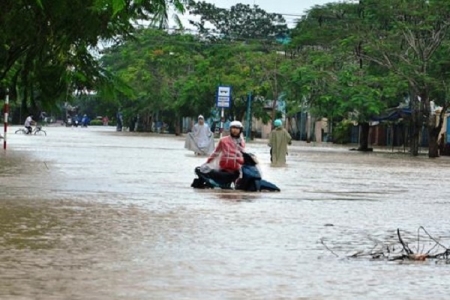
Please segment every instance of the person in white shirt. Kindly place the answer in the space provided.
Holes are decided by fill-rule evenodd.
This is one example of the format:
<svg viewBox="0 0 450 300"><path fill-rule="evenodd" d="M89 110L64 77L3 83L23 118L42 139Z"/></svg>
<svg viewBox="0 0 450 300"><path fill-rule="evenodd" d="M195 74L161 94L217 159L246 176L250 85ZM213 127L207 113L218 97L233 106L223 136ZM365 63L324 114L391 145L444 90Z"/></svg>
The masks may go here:
<svg viewBox="0 0 450 300"><path fill-rule="evenodd" d="M185 148L192 151L197 155L204 155L206 156L212 153L215 147L214 144L214 137L211 131L209 125L205 121L203 116L199 114L198 119L198 123L195 124L192 129L192 132L187 135L185 143Z"/></svg>
<svg viewBox="0 0 450 300"><path fill-rule="evenodd" d="M33 115L29 115L26 119L24 125L24 126L27 130L27 134L31 134L32 130L32 127L31 126L34 122L33 117L32 119Z"/></svg>

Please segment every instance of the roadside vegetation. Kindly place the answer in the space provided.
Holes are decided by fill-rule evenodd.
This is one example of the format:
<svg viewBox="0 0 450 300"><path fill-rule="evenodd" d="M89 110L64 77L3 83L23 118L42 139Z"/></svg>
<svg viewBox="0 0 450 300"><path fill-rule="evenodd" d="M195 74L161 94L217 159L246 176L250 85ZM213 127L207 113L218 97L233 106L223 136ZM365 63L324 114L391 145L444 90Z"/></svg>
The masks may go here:
<svg viewBox="0 0 450 300"><path fill-rule="evenodd" d="M178 15L189 10L192 20L188 30L179 21L175 27L168 28L168 4L163 0L144 0L129 2L113 0L65 1L35 0L22 1L5 0L0 15L0 34L3 42L0 46L0 79L2 98L9 87L14 113L39 110L58 111L65 101L80 106L87 112L114 115L120 108L126 121L139 116L141 123L140 130L151 131L154 120L163 121L178 135L181 129L181 118L214 110L217 85L232 85L233 107L226 112L234 118L244 120L247 100L252 95L252 116L268 123L276 117L275 105L278 98L286 101L288 116L306 109L314 116L328 118L331 130L356 121L361 127L360 150L368 150L369 121L386 110L406 103L410 113L408 123L411 129L410 147L412 155L418 155L420 130L425 127L428 135L429 157L439 157L438 138L449 103L450 38L450 2L443 0L372 0L332 3L313 7L299 19L294 28L289 28L282 15L266 12L257 6L238 4L227 10L205 2L171 1ZM437 120L430 108L432 103L443 108ZM269 112L263 108L268 99L273 100L273 109Z"/></svg>

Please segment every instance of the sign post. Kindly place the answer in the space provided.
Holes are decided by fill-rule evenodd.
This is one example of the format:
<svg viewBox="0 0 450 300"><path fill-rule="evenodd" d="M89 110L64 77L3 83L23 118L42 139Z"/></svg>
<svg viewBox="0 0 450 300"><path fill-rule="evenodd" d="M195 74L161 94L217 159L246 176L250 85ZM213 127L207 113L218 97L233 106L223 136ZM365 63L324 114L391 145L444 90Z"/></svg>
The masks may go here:
<svg viewBox="0 0 450 300"><path fill-rule="evenodd" d="M9 114L9 89L6 90L6 95L4 107L4 128L3 145L3 149L7 150L6 149L7 143L7 129Z"/></svg>
<svg viewBox="0 0 450 300"><path fill-rule="evenodd" d="M220 139L222 136L222 134L224 126L224 109L226 108L230 108L231 104L231 87L229 86L219 86L217 91L216 102L216 107L221 108L221 112L220 133Z"/></svg>

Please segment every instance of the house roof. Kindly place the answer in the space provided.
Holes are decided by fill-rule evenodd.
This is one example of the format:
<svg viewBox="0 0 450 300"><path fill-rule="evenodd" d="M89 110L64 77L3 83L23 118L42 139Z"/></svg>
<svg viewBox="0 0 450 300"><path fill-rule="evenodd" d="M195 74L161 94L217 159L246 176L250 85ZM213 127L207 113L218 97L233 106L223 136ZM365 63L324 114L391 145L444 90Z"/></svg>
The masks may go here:
<svg viewBox="0 0 450 300"><path fill-rule="evenodd" d="M402 108L397 107L393 108L390 108L386 110L381 114L376 116L371 117L371 121L395 121L401 118L409 117L411 114L411 109L409 108Z"/></svg>

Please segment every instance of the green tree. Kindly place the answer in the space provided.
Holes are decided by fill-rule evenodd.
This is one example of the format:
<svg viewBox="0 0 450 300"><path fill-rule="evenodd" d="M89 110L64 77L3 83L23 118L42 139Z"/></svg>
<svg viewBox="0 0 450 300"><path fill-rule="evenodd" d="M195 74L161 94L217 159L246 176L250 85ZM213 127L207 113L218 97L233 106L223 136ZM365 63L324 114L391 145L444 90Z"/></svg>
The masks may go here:
<svg viewBox="0 0 450 300"><path fill-rule="evenodd" d="M172 123L173 129L179 130L180 113L190 114L197 113L200 106L196 92L195 66L203 59L200 52L201 45L194 36L182 34L170 34L161 30L149 28L140 30L136 35L136 39L106 50L102 59L102 64L112 73L120 78L133 89L134 95L127 96L127 101L120 100L129 118L133 115L140 114L144 120L144 130L150 130L152 122L162 116L167 118L166 123Z"/></svg>
<svg viewBox="0 0 450 300"><path fill-rule="evenodd" d="M239 3L233 6L229 9L219 8L213 4L205 2L200 2L190 1L188 7L190 14L201 16L199 21L192 20L189 22L198 29L200 34L212 39L225 40L245 40L243 41L257 40L261 43L270 40L274 41L278 37L285 37L288 33L288 28L284 19L281 14L268 13L256 5L252 6ZM209 28L204 24L207 22L212 24L214 28Z"/></svg>
<svg viewBox="0 0 450 300"><path fill-rule="evenodd" d="M289 30L282 15L267 12L255 5L253 6L241 4L236 4L229 9L219 8L211 3L190 1L188 8L191 14L200 16L200 21L190 21L198 30L203 37L217 43L232 42L237 43L231 47L239 50L234 57L240 61L230 61L234 74L230 76L229 81L234 82L233 89L235 102L234 108L240 118L245 110L247 99L250 92L256 96L252 102L252 110L255 116L262 118L266 123L269 119L264 109L265 99L273 99L271 118L275 118L275 109L278 98L281 94L282 75L279 71L283 59L281 55L276 53L277 50L282 50L282 46L277 42L277 38L284 38L288 36ZM206 22L212 24L212 28L205 26ZM244 47L240 47L238 42L244 42ZM246 73L247 78L241 76Z"/></svg>
<svg viewBox="0 0 450 300"><path fill-rule="evenodd" d="M403 1L380 1L368 0L360 3L362 22L368 30L365 35L357 37L365 43L364 51L360 53L362 58L376 63L394 73L408 83L412 112L412 119L414 126L413 138L411 147L413 155L418 155L419 141L419 133L424 124L428 130L428 138L429 146L428 157L438 157L438 136L443 123L443 112L440 116L438 124L430 110L430 104L433 100L444 107L444 112L449 104L447 94L438 91L447 91L448 77L441 67L448 59L441 54L449 51L448 41L450 26L449 16L450 12L450 2L439 0L427 1L423 0ZM440 98L431 98L439 94Z"/></svg>
<svg viewBox="0 0 450 300"><path fill-rule="evenodd" d="M444 1L367 1L357 4L345 3L332 3L322 6L316 6L301 20L293 34L293 46L291 51L296 55L302 52L321 51L330 52L337 57L335 61L341 63L326 70L333 72L338 80L335 91L345 107L355 109L364 133L368 131L367 121L370 115L401 100L400 94L411 91L416 95L411 97L412 101L418 107L414 110L413 119L415 126L414 142L411 146L413 154L417 155L418 143L418 136L423 120L427 120L429 132L430 157L434 157L437 150L437 137L442 121L437 126L429 111L431 95L443 95L437 91L445 90L448 82L442 67L447 61L442 55L438 60L436 54L446 44L448 24L446 17L449 5ZM441 99L445 109L448 105ZM418 106L418 95L422 100Z"/></svg>
<svg viewBox="0 0 450 300"><path fill-rule="evenodd" d="M57 1L45 0L4 0L1 5L0 16L0 37L2 41L0 48L0 84L4 87L10 87L13 96L17 95L15 87L21 87L23 104L27 105L29 101L33 102L29 95L39 94L44 104L55 101L63 94L68 94L67 90L72 88L70 80L76 77L78 82L86 85L104 83L113 84L98 65L92 50L97 48L101 42L116 43L131 37L135 29L135 20L145 20L162 23L167 17L168 3L164 0L140 0L126 2L122 0ZM175 6L176 10L183 11L182 0L175 0L170 2Z"/></svg>

